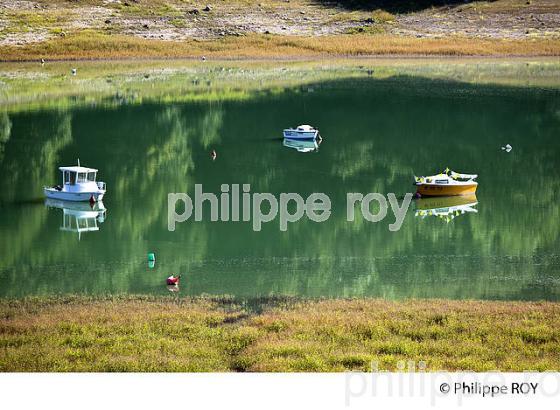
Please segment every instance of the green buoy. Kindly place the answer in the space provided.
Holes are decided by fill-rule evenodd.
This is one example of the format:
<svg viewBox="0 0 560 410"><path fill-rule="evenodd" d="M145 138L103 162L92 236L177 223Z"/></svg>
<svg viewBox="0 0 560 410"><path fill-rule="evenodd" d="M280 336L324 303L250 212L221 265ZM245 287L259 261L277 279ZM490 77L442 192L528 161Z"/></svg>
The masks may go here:
<svg viewBox="0 0 560 410"><path fill-rule="evenodd" d="M148 261L153 262L155 262L156 258L155 257L155 253L151 252L149 253L148 254Z"/></svg>

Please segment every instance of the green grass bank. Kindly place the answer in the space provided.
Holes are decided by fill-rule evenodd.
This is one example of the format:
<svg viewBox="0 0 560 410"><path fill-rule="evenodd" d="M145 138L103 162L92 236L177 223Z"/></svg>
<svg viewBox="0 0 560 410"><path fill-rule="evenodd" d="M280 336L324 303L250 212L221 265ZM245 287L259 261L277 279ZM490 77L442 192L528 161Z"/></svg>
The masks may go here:
<svg viewBox="0 0 560 410"><path fill-rule="evenodd" d="M205 297L189 298L132 296L124 297L75 297L43 297L0 301L0 372L40 371L66 372L71 371L223 372L236 371L279 372L318 372L355 370L370 371L373 362L381 370L397 370L407 361L422 362L427 371L456 370L489 371L560 370L560 304L548 302L523 302L422 300L390 301L375 299L327 300L302 300L286 298L267 298L241 301L227 297Z"/></svg>

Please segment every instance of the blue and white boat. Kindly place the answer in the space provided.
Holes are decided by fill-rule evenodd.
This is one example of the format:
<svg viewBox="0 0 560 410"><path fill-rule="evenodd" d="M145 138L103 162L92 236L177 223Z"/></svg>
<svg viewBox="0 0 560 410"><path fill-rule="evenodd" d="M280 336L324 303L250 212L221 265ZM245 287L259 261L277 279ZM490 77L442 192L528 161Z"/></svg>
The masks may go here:
<svg viewBox="0 0 560 410"><path fill-rule="evenodd" d="M59 169L62 173L62 185L58 185L50 187L44 187L44 193L47 198L56 199L66 201L84 201L97 202L102 200L106 190L106 184L100 181L96 181L98 169L81 167L78 160L78 166L59 167Z"/></svg>
<svg viewBox="0 0 560 410"><path fill-rule="evenodd" d="M311 126L309 125L300 125L296 128L283 129L283 134L284 138L289 139L315 139L318 135L319 131Z"/></svg>

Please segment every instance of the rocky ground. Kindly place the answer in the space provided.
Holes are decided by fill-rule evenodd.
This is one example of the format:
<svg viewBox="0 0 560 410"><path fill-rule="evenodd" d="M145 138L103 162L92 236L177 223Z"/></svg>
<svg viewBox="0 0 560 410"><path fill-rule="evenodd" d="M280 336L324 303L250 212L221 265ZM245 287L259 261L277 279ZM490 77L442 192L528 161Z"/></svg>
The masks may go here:
<svg viewBox="0 0 560 410"><path fill-rule="evenodd" d="M343 3L308 0L210 0L204 2L187 0L0 0L0 45L23 45L69 35L87 29L98 32L128 35L141 38L162 40L213 39L228 36L240 36L252 33L283 35L316 36L349 33L383 33L415 37L447 37L451 35L495 39L560 38L560 0L505 0L472 2L468 1L401 14L392 14L384 10L369 8L352 9Z"/></svg>

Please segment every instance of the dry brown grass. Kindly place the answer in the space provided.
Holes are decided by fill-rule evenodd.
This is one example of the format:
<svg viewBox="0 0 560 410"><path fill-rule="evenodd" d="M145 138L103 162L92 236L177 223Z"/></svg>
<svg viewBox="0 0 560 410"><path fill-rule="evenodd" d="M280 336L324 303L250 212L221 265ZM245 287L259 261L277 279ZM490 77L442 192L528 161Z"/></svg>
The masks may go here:
<svg viewBox="0 0 560 410"><path fill-rule="evenodd" d="M456 38L416 38L387 35L344 35L320 37L296 37L261 35L252 35L240 37L229 37L219 40L177 42L141 39L118 35L106 35L84 32L72 36L30 45L4 47L0 49L0 61L13 61L45 59L107 59L151 57L176 58L208 56L219 58L264 58L338 56L395 55L462 56L555 56L560 55L560 39L542 40L499 40Z"/></svg>
<svg viewBox="0 0 560 410"><path fill-rule="evenodd" d="M424 300L394 302L379 300L340 300L302 301L278 299L253 301L243 304L227 298L174 299L143 297L108 298L65 298L0 301L0 371L319 371L370 370L373 362L381 369L394 370L407 361L425 362L426 370L510 370L560 370L560 303Z"/></svg>

